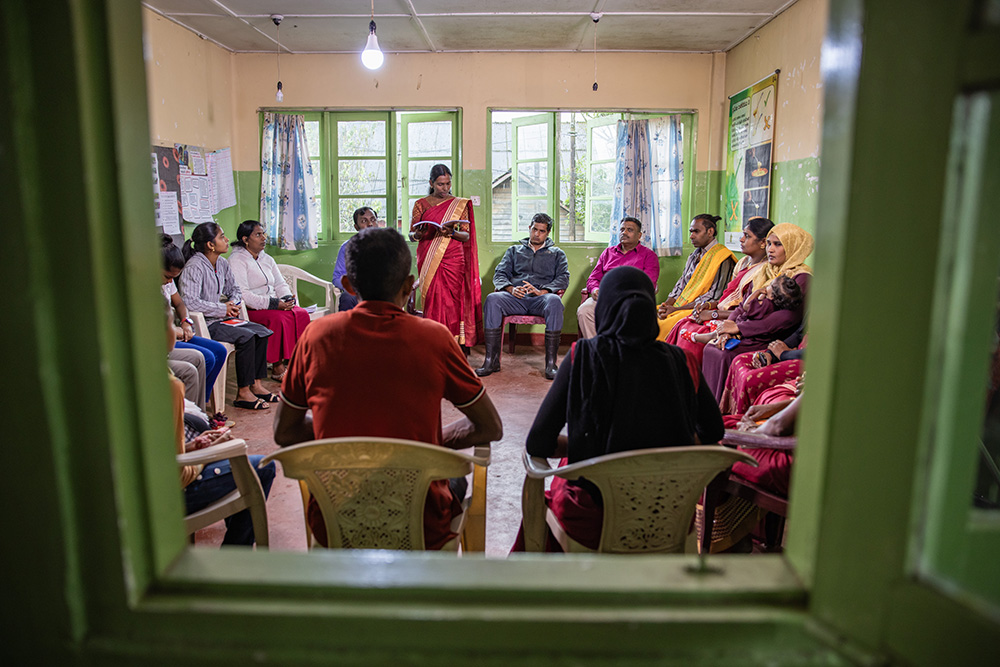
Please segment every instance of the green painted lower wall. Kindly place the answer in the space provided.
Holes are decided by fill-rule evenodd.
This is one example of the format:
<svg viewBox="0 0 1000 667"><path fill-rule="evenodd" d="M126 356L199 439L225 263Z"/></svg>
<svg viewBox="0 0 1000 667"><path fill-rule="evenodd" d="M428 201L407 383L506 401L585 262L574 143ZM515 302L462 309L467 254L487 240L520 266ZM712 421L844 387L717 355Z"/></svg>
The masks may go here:
<svg viewBox="0 0 1000 667"><path fill-rule="evenodd" d="M818 204L820 158L805 158L805 159L774 163L772 170L771 205L771 219L776 222L788 222L798 225L815 236Z"/></svg>

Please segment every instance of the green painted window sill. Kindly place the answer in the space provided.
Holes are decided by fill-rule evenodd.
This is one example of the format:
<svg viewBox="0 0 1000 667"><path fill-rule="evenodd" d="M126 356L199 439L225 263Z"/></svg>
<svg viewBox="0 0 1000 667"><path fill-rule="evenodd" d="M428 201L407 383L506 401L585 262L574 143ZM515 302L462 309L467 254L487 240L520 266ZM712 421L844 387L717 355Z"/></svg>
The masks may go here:
<svg viewBox="0 0 1000 667"><path fill-rule="evenodd" d="M160 593L209 595L239 593L242 605L261 605L261 611L271 609L276 598L321 600L362 605L374 601L384 602L415 598L442 602L467 598L471 592L479 602L501 601L516 592L518 601L528 601L533 593L549 605L572 600L575 608L582 609L620 603L639 614L682 606L688 611L725 604L757 605L804 611L807 591L785 558L777 555L715 556L708 558L708 572L698 573L698 556L615 556L520 554L502 561L473 555L460 558L448 554L377 551L353 552L316 550L310 553L261 553L242 549L218 550L191 548L184 550L158 583L156 594L144 596L141 607L159 606ZM521 613L521 606L510 606L512 613Z"/></svg>

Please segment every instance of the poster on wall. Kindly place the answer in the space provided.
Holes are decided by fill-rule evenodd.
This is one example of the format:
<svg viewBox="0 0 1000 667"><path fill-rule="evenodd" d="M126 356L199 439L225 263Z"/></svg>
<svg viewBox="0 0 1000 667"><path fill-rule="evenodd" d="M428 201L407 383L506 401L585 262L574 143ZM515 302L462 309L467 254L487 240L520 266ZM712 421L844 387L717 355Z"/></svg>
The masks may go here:
<svg viewBox="0 0 1000 667"><path fill-rule="evenodd" d="M740 231L750 218L757 216L769 217L772 158L772 150L775 122L776 97L779 69L772 74L730 97L729 129L727 151L726 182L724 197L724 218L727 231Z"/></svg>
<svg viewBox="0 0 1000 667"><path fill-rule="evenodd" d="M209 222L213 220L212 216L213 212L212 207L211 184L210 178L206 175L197 175L187 168L182 166L180 175L181 195L181 210L184 221L194 223Z"/></svg>
<svg viewBox="0 0 1000 667"><path fill-rule="evenodd" d="M230 149L228 147L209 153L206 157L208 174L212 177L213 207L215 212L237 205Z"/></svg>
<svg viewBox="0 0 1000 667"><path fill-rule="evenodd" d="M154 201L156 216L156 224L163 232L172 236L174 243L180 246L184 240L180 220L180 164L176 150L172 147L154 146L152 151L154 188L156 195Z"/></svg>
<svg viewBox="0 0 1000 667"><path fill-rule="evenodd" d="M175 144L167 147L154 146L151 155L157 226L164 227L164 232L173 235L179 244L183 238L178 219L188 222L197 223L213 220L213 215L236 204L234 181L229 147L208 153L201 147L182 144ZM165 201L161 201L160 193L166 193Z"/></svg>

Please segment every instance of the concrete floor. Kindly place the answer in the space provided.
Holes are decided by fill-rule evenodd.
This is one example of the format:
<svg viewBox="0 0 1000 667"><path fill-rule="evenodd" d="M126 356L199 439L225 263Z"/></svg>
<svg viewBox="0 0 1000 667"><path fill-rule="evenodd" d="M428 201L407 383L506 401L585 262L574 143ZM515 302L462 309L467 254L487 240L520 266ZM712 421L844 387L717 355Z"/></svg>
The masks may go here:
<svg viewBox="0 0 1000 667"><path fill-rule="evenodd" d="M525 438L540 403L551 385L543 376L544 355L542 346L519 345L513 355L504 350L501 361L503 370L482 380L503 421L504 438L493 444L491 462L488 471L486 556L504 558L513 542L521 520L520 497L524 474L521 459ZM301 497L297 481L285 479L279 470L271 490L267 505L268 511L270 546L272 550L295 551L307 550ZM233 436L247 440L251 454L269 454L277 449L272 437L272 411L252 411L233 408L230 401L226 410L229 417L237 422L233 430ZM221 522L196 533L197 546L217 546L221 543L225 527ZM448 403L443 401L443 423L449 423L461 414ZM481 346L472 350L470 358L473 367L481 366L484 351ZM235 372L230 368L228 397L235 395ZM567 345L560 349L560 358L569 350ZM274 392L278 390L278 383L268 382Z"/></svg>

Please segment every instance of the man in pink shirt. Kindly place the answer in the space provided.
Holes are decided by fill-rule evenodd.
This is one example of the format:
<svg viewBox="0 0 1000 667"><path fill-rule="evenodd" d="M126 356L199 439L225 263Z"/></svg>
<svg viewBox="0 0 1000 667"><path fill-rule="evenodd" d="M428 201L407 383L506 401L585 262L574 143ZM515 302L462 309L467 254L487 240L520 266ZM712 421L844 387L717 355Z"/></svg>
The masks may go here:
<svg viewBox="0 0 1000 667"><path fill-rule="evenodd" d="M589 338L596 335L595 314L600 282L605 273L618 266L632 266L638 268L647 274L656 287L660 269L658 258L652 250L641 245L642 223L636 218L628 216L622 219L620 226L620 243L603 251L587 281L589 296L577 310L580 338Z"/></svg>

